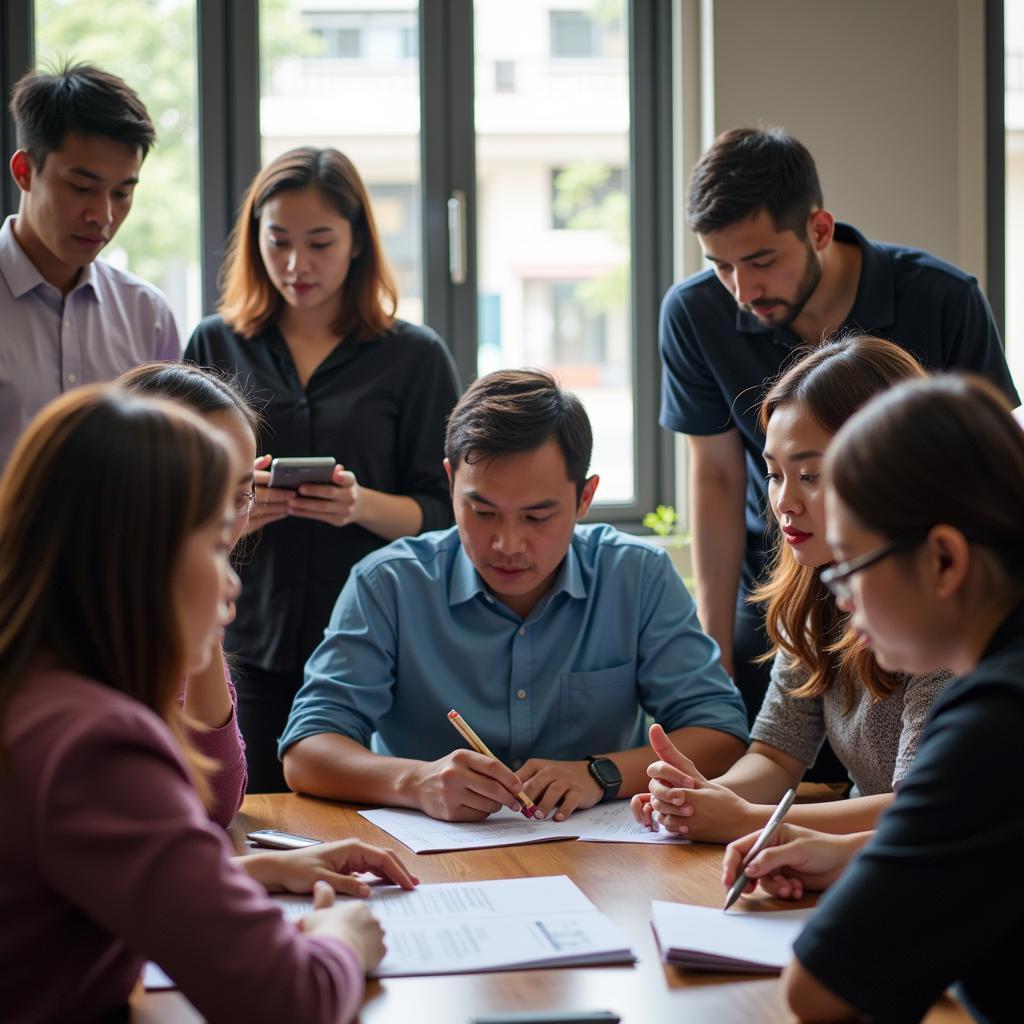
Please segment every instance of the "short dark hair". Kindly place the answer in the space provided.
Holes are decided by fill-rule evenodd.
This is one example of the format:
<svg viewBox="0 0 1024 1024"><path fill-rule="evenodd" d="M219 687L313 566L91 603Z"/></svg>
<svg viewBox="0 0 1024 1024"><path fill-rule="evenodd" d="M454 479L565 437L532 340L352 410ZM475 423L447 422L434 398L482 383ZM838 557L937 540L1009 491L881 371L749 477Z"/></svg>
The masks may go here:
<svg viewBox="0 0 1024 1024"><path fill-rule="evenodd" d="M554 377L543 370L498 370L478 379L466 390L449 417L445 442L445 454L454 472L460 463L533 450L552 440L556 441L565 459L568 478L576 485L577 499L581 496L589 468L593 445L592 428L584 406L577 396L560 388Z"/></svg>
<svg viewBox="0 0 1024 1024"><path fill-rule="evenodd" d="M690 178L687 202L687 224L697 234L708 234L753 216L763 208L771 215L777 231L792 230L801 238L805 237L807 218L812 210L823 205L822 191L813 157L804 145L779 127L732 129L721 134L698 162Z"/></svg>
<svg viewBox="0 0 1024 1024"><path fill-rule="evenodd" d="M13 87L10 109L16 128L17 147L31 155L38 171L42 169L48 155L61 148L67 134L98 135L141 148L144 159L156 139L155 128L141 99L122 79L91 64L64 64L50 71L32 70L22 77Z"/></svg>

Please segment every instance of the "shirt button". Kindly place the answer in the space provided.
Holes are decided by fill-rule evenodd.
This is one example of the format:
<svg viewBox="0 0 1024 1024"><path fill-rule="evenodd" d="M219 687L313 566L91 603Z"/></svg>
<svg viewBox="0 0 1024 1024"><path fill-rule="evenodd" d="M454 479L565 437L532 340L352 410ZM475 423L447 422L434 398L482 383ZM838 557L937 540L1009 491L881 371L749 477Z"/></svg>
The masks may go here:
<svg viewBox="0 0 1024 1024"><path fill-rule="evenodd" d="M70 320L65 320L64 323L64 327L68 329L71 325Z"/></svg>
<svg viewBox="0 0 1024 1024"><path fill-rule="evenodd" d="M68 383L73 384L77 381L77 375L74 373L68 373L66 377Z"/></svg>
<svg viewBox="0 0 1024 1024"><path fill-rule="evenodd" d="M525 626L523 626L519 628L518 633L519 636L525 636L526 630Z"/></svg>
<svg viewBox="0 0 1024 1024"><path fill-rule="evenodd" d="M517 770L521 767L522 763L521 759L517 758L511 762L513 770Z"/></svg>
<svg viewBox="0 0 1024 1024"><path fill-rule="evenodd" d="M486 593L485 597L486 601L490 604L494 604L494 599L492 595Z"/></svg>
<svg viewBox="0 0 1024 1024"><path fill-rule="evenodd" d="M516 691L516 695L518 699L523 700L525 699L527 695L525 689L520 689Z"/></svg>

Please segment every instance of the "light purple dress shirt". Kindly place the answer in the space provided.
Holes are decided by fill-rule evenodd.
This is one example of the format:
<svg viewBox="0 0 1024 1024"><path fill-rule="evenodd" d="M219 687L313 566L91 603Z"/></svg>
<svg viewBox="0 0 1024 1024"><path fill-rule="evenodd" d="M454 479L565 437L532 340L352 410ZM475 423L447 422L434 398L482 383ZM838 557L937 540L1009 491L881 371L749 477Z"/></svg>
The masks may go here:
<svg viewBox="0 0 1024 1024"><path fill-rule="evenodd" d="M0 470L5 465L20 434L37 412L52 399L82 384L108 381L143 361L180 359L181 347L173 316L163 295L149 283L98 260L84 267L74 288L65 296L45 279L15 240L12 215L0 229Z"/></svg>

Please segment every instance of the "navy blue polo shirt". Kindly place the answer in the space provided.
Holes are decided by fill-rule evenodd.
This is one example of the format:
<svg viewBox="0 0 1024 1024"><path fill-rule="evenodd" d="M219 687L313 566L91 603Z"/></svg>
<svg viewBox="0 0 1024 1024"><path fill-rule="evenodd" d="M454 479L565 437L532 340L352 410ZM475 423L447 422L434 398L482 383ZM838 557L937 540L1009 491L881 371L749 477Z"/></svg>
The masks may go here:
<svg viewBox="0 0 1024 1024"><path fill-rule="evenodd" d="M670 288L662 304L659 341L663 368L661 426L687 435L714 435L737 427L745 447L748 473L746 512L748 538L743 570L743 590L748 591L765 566L770 546L766 528L766 468L762 454L765 438L757 423L760 404L768 384L807 350L804 341L788 329L762 325L752 313L743 312L710 268ZM897 343L916 357L929 370L959 368L981 373L1007 394L1014 406L1019 404L991 311L974 277L919 249L869 241L850 225L836 223L835 240L860 246L862 258L861 275L853 308L840 330L870 333Z"/></svg>

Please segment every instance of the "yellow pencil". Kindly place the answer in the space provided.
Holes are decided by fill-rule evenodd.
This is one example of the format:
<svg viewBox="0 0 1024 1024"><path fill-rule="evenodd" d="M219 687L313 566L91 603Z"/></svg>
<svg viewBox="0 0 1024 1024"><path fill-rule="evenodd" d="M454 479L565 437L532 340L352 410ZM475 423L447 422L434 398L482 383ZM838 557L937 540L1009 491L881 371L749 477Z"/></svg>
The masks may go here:
<svg viewBox="0 0 1024 1024"><path fill-rule="evenodd" d="M448 712L448 718L451 723L473 749L477 752L493 759L498 760L491 750L485 744L461 715L453 709ZM533 819L536 806L523 790L515 794L522 805L522 815Z"/></svg>

